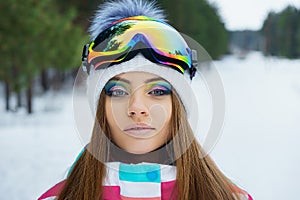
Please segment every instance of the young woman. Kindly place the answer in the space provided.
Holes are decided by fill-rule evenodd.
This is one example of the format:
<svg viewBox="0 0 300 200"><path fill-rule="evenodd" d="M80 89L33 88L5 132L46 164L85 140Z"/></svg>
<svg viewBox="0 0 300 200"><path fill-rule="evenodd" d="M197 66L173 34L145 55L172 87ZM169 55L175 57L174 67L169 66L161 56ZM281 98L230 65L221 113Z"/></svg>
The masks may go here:
<svg viewBox="0 0 300 200"><path fill-rule="evenodd" d="M234 185L217 167L197 141L195 135L198 130L197 99L191 87L196 71L195 53L189 47L183 38L175 29L165 22L162 11L156 8L153 3L140 0L123 0L116 2L109 2L102 5L95 16L91 29L92 42L85 46L83 54L83 67L87 74L87 94L95 121L93 127L92 135L89 142L73 165L67 178L42 195L39 199L55 198L59 200L76 199L85 200L144 199L217 200L252 199L247 193Z"/></svg>

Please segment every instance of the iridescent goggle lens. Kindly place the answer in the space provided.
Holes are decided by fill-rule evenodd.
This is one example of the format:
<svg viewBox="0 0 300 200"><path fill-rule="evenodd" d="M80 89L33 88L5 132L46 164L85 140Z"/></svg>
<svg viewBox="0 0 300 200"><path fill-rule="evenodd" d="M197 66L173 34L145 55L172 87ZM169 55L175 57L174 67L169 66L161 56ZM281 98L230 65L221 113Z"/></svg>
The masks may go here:
<svg viewBox="0 0 300 200"><path fill-rule="evenodd" d="M95 70L100 69L129 60L134 57L137 53L141 53L149 60L153 62L169 66L183 74L188 69L192 68L192 54L190 49L181 35L172 27L166 23L142 16L137 16L135 17L127 18L117 21L97 36L97 37L93 42L89 44L83 55L83 60L85 60L88 67L93 67Z"/></svg>

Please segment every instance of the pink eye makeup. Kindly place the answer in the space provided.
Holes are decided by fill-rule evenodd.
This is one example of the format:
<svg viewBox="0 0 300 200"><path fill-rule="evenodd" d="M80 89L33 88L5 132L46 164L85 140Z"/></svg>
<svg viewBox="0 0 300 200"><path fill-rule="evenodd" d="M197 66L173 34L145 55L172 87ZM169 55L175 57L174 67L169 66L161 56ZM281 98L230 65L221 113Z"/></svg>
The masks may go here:
<svg viewBox="0 0 300 200"><path fill-rule="evenodd" d="M157 96L170 95L172 91L171 86L170 84L164 81L159 80L159 81L152 82L147 85L146 88L147 93L151 95Z"/></svg>
<svg viewBox="0 0 300 200"><path fill-rule="evenodd" d="M117 80L111 80L104 86L105 94L111 97L121 97L129 95L129 92L130 90L127 84L122 82L123 81Z"/></svg>

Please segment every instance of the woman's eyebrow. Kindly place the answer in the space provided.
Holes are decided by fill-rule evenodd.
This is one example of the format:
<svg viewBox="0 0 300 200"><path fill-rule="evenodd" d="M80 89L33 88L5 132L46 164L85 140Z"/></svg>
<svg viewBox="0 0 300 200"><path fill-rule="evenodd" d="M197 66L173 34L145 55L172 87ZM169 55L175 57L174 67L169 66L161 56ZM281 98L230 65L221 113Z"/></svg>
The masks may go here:
<svg viewBox="0 0 300 200"><path fill-rule="evenodd" d="M148 78L145 82L144 80L144 83L148 83L156 81L162 81L166 82L163 78L157 77L149 79Z"/></svg>
<svg viewBox="0 0 300 200"><path fill-rule="evenodd" d="M118 77L114 77L110 79L110 81L114 80L115 81L121 81L127 83L128 84L132 83L128 80L123 78Z"/></svg>

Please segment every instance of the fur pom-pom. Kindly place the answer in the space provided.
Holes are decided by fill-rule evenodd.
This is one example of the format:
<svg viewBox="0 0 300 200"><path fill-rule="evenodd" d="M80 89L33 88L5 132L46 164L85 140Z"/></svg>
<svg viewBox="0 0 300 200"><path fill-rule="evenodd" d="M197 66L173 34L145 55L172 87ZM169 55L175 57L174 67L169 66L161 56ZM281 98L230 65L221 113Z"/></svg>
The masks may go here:
<svg viewBox="0 0 300 200"><path fill-rule="evenodd" d="M94 40L98 35L100 33L108 27L112 23L120 19L129 17L142 15L153 18L163 21L167 21L165 17L164 11L158 7L155 1L150 2L145 0L116 0L114 1L108 1L101 5L99 7L95 14L94 18L92 19L92 23L89 29L91 39Z"/></svg>

